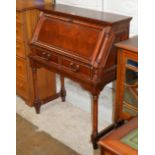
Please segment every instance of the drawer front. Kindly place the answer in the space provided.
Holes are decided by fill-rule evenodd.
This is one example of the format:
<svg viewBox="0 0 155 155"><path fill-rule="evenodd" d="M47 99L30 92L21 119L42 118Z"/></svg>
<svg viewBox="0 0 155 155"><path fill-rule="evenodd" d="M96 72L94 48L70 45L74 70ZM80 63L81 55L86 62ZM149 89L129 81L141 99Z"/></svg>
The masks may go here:
<svg viewBox="0 0 155 155"><path fill-rule="evenodd" d="M16 58L16 71L17 77L19 77L23 79L26 79L26 61L24 59L20 58Z"/></svg>
<svg viewBox="0 0 155 155"><path fill-rule="evenodd" d="M16 43L16 55L20 57L25 58L25 53L26 55L25 50L24 42L17 40Z"/></svg>
<svg viewBox="0 0 155 155"><path fill-rule="evenodd" d="M16 12L16 23L22 23L22 13L18 12Z"/></svg>
<svg viewBox="0 0 155 155"><path fill-rule="evenodd" d="M21 23L20 23L16 23L16 39L22 41L24 41L23 26Z"/></svg>
<svg viewBox="0 0 155 155"><path fill-rule="evenodd" d="M16 90L17 94L21 96L25 99L27 99L28 95L27 87L26 82L26 81L22 79L17 77L16 80Z"/></svg>
<svg viewBox="0 0 155 155"><path fill-rule="evenodd" d="M70 70L68 71L72 71L71 72L79 74L85 76L90 79L91 77L91 69L89 67L76 63L73 61L66 59L63 58L62 61L62 65L68 69Z"/></svg>
<svg viewBox="0 0 155 155"><path fill-rule="evenodd" d="M37 57L38 56L43 60L51 62L58 63L58 56L54 54L49 52L46 52L38 50L36 52Z"/></svg>

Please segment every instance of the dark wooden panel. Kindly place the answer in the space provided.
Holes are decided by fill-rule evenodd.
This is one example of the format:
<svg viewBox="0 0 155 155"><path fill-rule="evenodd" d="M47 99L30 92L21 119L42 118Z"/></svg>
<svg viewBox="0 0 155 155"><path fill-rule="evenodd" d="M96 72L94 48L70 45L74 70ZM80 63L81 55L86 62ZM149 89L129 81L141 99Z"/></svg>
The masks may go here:
<svg viewBox="0 0 155 155"><path fill-rule="evenodd" d="M71 21L71 22L60 20L61 19L48 18L48 20L44 21L38 37L38 41L42 41L41 42L49 45L69 52L83 58L89 59L91 58L96 46L101 30L92 28L92 27L81 25L83 24L78 24Z"/></svg>

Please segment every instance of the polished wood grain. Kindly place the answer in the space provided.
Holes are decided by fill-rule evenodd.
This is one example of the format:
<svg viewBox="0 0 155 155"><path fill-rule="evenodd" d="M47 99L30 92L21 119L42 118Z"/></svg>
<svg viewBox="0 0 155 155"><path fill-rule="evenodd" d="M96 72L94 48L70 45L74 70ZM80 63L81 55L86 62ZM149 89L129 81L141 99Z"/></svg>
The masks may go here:
<svg viewBox="0 0 155 155"><path fill-rule="evenodd" d="M16 42L16 55L22 58L25 58L26 57L26 53L25 44L21 41L17 39Z"/></svg>
<svg viewBox="0 0 155 155"><path fill-rule="evenodd" d="M30 63L28 57L27 57L31 52L30 48L29 47L29 43L39 17L40 11L36 9L39 5L44 5L44 3L39 3L35 0L26 0L28 1L22 0L17 0L16 3L17 8L16 11L16 62L16 77L17 75L16 86L17 94L24 99L29 106L34 106L34 95L33 86L32 71L30 67ZM50 101L55 95L56 90L55 79L55 75L45 69L41 69L37 74L38 78L38 85L39 97L44 101L43 103Z"/></svg>
<svg viewBox="0 0 155 155"><path fill-rule="evenodd" d="M17 74L16 72L17 77L19 77L26 80L26 75L27 73L26 68L26 64L25 60L19 57L16 57L16 70Z"/></svg>
<svg viewBox="0 0 155 155"><path fill-rule="evenodd" d="M16 22L16 32L17 38L16 36L17 40L22 41L24 41L24 37L25 39L24 34L24 30L23 32L24 28L22 24L22 23L18 22L17 24Z"/></svg>
<svg viewBox="0 0 155 155"><path fill-rule="evenodd" d="M67 16L72 17L79 19L83 19L91 22L91 20L98 23L99 24L116 24L122 21L129 20L131 20L131 17L123 16L124 15L115 14L115 17L113 13L103 12L87 9L85 9L77 7L71 7L68 5L58 4L56 5L46 5L38 7L44 12L48 13L57 14L61 16L61 18L63 14L63 17Z"/></svg>
<svg viewBox="0 0 155 155"><path fill-rule="evenodd" d="M138 128L138 119L137 117L135 118L126 124L121 127L117 129L112 131L99 141L100 149L101 147L101 155L137 155L138 153L138 151L125 144L120 141L122 137L123 137L133 130Z"/></svg>
<svg viewBox="0 0 155 155"><path fill-rule="evenodd" d="M16 82L17 80L16 85L16 90L18 95L21 96L22 96L23 99L27 101L28 99L28 89L26 80L25 80L22 78L16 77Z"/></svg>
<svg viewBox="0 0 155 155"><path fill-rule="evenodd" d="M21 23L22 25L23 21L23 17L22 19L23 13L16 12L16 23Z"/></svg>
<svg viewBox="0 0 155 155"><path fill-rule="evenodd" d="M92 136L91 136L94 148L98 147L96 142L99 138L98 129L98 98L101 91L105 86L108 83L116 79L116 48L112 45L115 43L122 40L128 39L129 35L129 24L132 17L127 17L119 15L100 12L73 7L58 4L54 5L46 5L38 8L43 12L40 15L40 19L37 25L30 45L33 52L29 55L31 63L32 69L45 68L53 72L55 72L61 75L61 89L60 94L63 102L65 99L66 93L64 85L64 77L67 77L79 83L82 87L90 92L92 96ZM36 90L37 92L38 83L36 78L34 78L35 87L36 97L36 107L37 111L39 111L41 100L38 96Z"/></svg>

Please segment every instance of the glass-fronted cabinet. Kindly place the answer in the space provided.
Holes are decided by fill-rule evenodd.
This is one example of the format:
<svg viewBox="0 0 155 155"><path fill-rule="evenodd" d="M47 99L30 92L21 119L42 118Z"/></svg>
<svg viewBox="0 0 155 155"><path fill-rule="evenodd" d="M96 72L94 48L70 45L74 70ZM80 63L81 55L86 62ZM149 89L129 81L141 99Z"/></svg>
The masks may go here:
<svg viewBox="0 0 155 155"><path fill-rule="evenodd" d="M126 71L124 84L123 101L123 112L133 116L137 115L138 107L138 63L136 61L129 59L128 59L126 63Z"/></svg>
<svg viewBox="0 0 155 155"><path fill-rule="evenodd" d="M115 114L115 121L118 121L124 119L128 119L138 114L138 38L137 36L125 41L121 42L117 44L116 45L118 49L118 60L117 73L116 92Z"/></svg>

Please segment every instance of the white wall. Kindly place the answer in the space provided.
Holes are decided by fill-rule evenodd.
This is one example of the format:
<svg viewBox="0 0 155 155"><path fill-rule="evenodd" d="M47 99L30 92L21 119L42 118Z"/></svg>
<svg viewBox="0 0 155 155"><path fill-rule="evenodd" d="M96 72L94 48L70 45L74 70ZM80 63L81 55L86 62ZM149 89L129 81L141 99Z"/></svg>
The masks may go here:
<svg viewBox="0 0 155 155"><path fill-rule="evenodd" d="M75 6L80 7L93 9L98 10L102 10L103 6L103 1L101 0L56 0L57 3L59 3Z"/></svg>
<svg viewBox="0 0 155 155"><path fill-rule="evenodd" d="M104 11L116 13L129 16L132 16L133 18L131 22L130 36L131 35L139 34L138 33L138 0L104 0Z"/></svg>
<svg viewBox="0 0 155 155"><path fill-rule="evenodd" d="M111 12L120 14L130 16L134 17L133 18L133 20L131 22L131 27L130 34L133 35L138 34L138 0L56 0L57 3L60 3L75 6L80 7L93 9L103 11Z"/></svg>
<svg viewBox="0 0 155 155"><path fill-rule="evenodd" d="M134 35L138 33L137 26L137 10L138 4L137 0L56 0L58 4L59 3L60 3L74 6L88 8L104 11L116 13L129 16L133 16L133 19L131 23L131 35ZM81 88L79 85L68 79L65 80L67 91L67 101L79 107L88 112L92 111L91 110L91 97L89 93ZM99 103L100 101L100 108L99 113L100 111L101 120L104 119L105 119L110 122L111 122L112 118L111 115L112 117L112 89L111 91L109 87L106 91L107 93L105 94L103 90L101 93L100 98ZM59 79L57 77L57 85L59 91L60 87L59 89L60 86ZM110 85L109 85L110 87L112 86Z"/></svg>

